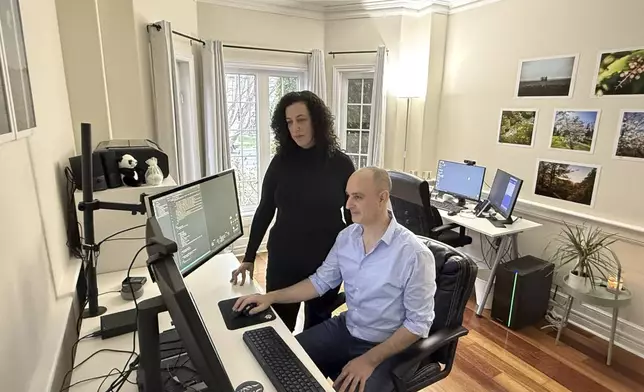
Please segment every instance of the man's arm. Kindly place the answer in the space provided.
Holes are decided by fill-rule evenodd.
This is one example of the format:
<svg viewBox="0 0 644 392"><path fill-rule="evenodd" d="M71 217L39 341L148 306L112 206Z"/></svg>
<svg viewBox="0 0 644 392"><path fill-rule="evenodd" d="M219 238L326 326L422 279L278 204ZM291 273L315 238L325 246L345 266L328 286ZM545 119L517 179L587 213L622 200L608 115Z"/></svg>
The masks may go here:
<svg viewBox="0 0 644 392"><path fill-rule="evenodd" d="M404 350L420 339L420 337L411 332L406 327L400 327L390 338L374 347L364 354L370 362L377 366L388 358Z"/></svg>

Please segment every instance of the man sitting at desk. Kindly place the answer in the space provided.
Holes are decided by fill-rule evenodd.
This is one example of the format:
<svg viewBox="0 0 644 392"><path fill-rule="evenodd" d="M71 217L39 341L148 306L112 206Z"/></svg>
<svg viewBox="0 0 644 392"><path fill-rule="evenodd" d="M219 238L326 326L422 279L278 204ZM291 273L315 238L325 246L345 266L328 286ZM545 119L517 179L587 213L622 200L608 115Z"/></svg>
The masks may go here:
<svg viewBox="0 0 644 392"><path fill-rule="evenodd" d="M387 171L377 168L365 168L354 173L347 183L348 205L354 223L341 232L325 261L312 276L290 287L262 295L254 295L240 298L234 307L237 311L252 303L257 305L250 313L254 314L266 309L274 303L289 303L305 301L321 295L344 282L348 311L299 334L296 338L326 377L334 378L337 391L394 391L390 370L395 364L394 354L404 350L419 339L427 337L434 318L435 264L433 254L407 229L397 223L388 207L391 182Z"/></svg>

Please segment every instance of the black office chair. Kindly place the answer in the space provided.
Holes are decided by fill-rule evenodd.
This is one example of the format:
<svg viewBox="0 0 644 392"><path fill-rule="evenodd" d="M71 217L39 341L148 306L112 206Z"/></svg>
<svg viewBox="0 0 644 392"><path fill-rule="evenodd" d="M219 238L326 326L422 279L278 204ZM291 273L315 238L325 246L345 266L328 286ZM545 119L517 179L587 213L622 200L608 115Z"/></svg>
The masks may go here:
<svg viewBox="0 0 644 392"><path fill-rule="evenodd" d="M465 235L465 228L454 223L444 224L438 210L430 205L430 194L428 182L408 173L393 171L388 171L392 181L391 202L394 215L399 223L413 232L414 234L434 239L454 247L461 247L472 243L472 237ZM454 231L455 228L459 228L458 232Z"/></svg>
<svg viewBox="0 0 644 392"><path fill-rule="evenodd" d="M432 239L419 236L432 252L435 258L436 270L435 316L428 338L420 340L396 356L400 363L392 369L392 377L396 392L416 392L447 377L451 371L455 358L458 338L467 335L468 331L462 325L465 307L471 295L478 268L470 257L445 244ZM340 293L339 299L342 303L345 299L345 293ZM410 378L409 374L416 369Z"/></svg>

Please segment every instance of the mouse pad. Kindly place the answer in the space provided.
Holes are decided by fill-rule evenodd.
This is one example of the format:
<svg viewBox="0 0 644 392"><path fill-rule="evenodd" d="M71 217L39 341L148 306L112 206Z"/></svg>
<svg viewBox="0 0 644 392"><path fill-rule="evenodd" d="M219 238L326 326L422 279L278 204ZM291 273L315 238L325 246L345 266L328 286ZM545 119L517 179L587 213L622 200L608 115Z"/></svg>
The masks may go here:
<svg viewBox="0 0 644 392"><path fill-rule="evenodd" d="M271 308L249 317L241 315L233 311L233 306L239 297L220 301L218 305L228 329L233 330L272 321L276 319L276 316Z"/></svg>

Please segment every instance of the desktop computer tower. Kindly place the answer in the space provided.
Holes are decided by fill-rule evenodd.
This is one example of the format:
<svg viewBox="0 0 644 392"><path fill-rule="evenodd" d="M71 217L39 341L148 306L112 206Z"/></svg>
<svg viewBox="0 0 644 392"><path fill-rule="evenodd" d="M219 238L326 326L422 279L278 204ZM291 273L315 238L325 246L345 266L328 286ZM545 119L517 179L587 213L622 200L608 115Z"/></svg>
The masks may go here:
<svg viewBox="0 0 644 392"><path fill-rule="evenodd" d="M554 264L545 261L532 256L525 256L506 263L499 265L496 276L491 314L492 319L512 329L519 329L536 323L543 319L547 312L554 271Z"/></svg>

